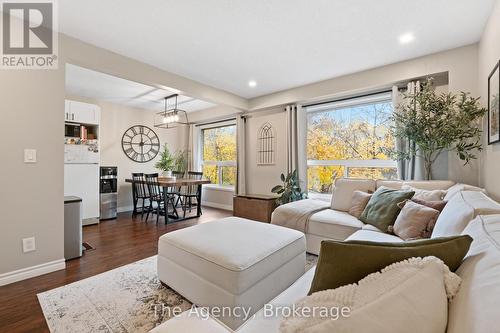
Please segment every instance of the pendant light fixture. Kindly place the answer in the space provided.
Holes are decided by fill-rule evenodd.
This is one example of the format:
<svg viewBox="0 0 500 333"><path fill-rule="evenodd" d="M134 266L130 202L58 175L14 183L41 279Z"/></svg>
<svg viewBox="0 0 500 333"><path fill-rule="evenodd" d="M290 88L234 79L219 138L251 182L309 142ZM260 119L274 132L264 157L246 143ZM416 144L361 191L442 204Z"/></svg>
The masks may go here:
<svg viewBox="0 0 500 333"><path fill-rule="evenodd" d="M155 127L162 128L166 129L173 128L180 126L185 126L189 125L188 117L186 111L178 109L178 94L174 94L164 98L165 103L164 110L156 114L154 124ZM175 100L174 108L169 108L169 100Z"/></svg>

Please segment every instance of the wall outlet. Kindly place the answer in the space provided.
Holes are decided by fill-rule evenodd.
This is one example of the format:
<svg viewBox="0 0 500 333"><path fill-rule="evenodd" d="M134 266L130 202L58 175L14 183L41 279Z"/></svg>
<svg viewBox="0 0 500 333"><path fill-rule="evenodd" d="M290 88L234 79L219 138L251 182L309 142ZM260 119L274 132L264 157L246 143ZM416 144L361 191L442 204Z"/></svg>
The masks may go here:
<svg viewBox="0 0 500 333"><path fill-rule="evenodd" d="M24 163L36 163L37 161L37 150L35 149L24 149Z"/></svg>
<svg viewBox="0 0 500 333"><path fill-rule="evenodd" d="M36 250L35 237L32 237L28 238L22 239L23 247L23 251L24 253L31 252Z"/></svg>

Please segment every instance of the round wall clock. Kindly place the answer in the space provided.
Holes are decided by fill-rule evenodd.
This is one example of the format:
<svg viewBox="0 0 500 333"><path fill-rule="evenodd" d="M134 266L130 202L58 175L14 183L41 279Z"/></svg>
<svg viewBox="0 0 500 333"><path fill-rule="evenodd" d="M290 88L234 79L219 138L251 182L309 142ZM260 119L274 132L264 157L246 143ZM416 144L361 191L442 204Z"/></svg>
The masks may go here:
<svg viewBox="0 0 500 333"><path fill-rule="evenodd" d="M122 137L122 148L127 157L136 162L142 163L149 162L157 156L160 149L160 142L158 136L153 130L146 126L136 125L126 130Z"/></svg>

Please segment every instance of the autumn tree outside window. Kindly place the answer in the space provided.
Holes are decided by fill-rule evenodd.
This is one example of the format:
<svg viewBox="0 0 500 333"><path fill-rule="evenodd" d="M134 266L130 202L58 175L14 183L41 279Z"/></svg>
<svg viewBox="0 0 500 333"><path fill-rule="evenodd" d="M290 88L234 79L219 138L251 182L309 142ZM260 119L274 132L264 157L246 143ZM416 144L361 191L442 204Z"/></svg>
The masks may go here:
<svg viewBox="0 0 500 333"><path fill-rule="evenodd" d="M391 93L384 93L375 95L304 107L307 113L307 182L309 192L326 194L331 192L334 179L341 177L383 179L397 179L397 163L384 153L384 147L394 147L395 141L390 132L390 116L393 111Z"/></svg>
<svg viewBox="0 0 500 333"><path fill-rule="evenodd" d="M234 187L236 183L236 160L237 156L236 141L236 126L235 124L220 126L201 129L202 159L201 163L204 176L210 180L213 184L226 187Z"/></svg>

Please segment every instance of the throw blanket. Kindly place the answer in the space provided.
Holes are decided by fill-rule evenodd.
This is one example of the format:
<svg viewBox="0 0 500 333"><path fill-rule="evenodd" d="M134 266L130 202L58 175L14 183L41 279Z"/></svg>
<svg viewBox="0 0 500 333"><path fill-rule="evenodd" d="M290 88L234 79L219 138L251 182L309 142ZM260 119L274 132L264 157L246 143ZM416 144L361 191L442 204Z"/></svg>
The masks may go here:
<svg viewBox="0 0 500 333"><path fill-rule="evenodd" d="M330 202L310 199L306 199L293 202L278 207L273 211L271 222L273 224L297 230L305 233L310 216L319 211L330 208Z"/></svg>

